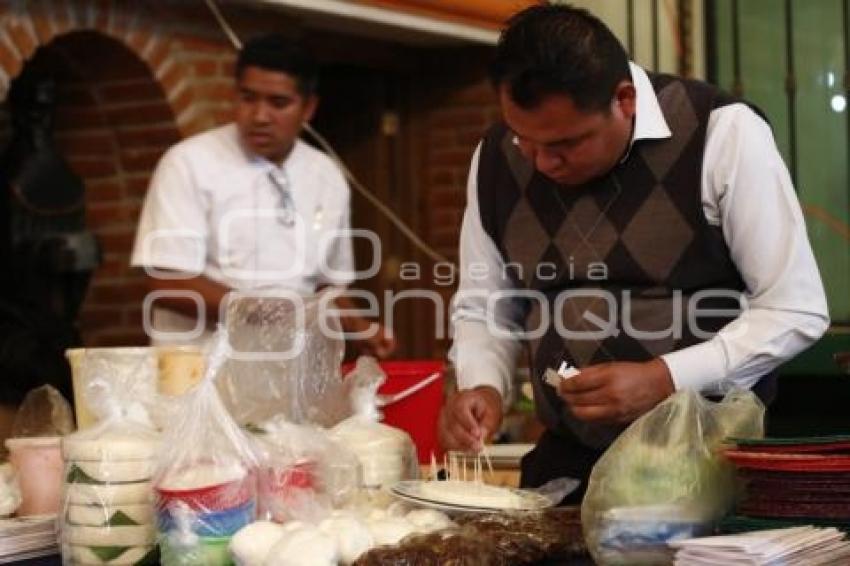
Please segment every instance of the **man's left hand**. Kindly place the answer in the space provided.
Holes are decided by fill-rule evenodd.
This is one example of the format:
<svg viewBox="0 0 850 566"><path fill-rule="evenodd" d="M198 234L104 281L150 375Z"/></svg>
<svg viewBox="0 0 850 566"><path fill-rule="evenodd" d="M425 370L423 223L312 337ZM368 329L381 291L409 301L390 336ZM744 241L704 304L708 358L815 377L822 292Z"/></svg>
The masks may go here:
<svg viewBox="0 0 850 566"><path fill-rule="evenodd" d="M378 359L387 359L396 349L397 343L391 329L377 323L370 323L378 328L372 328L373 332L366 338L355 340L354 344L360 355L371 355Z"/></svg>
<svg viewBox="0 0 850 566"><path fill-rule="evenodd" d="M659 358L644 363L626 362L613 362L600 364L584 368L575 376L560 383L559 393L577 419L585 421L613 423L629 423L645 413L673 393L675 389L667 365Z"/></svg>

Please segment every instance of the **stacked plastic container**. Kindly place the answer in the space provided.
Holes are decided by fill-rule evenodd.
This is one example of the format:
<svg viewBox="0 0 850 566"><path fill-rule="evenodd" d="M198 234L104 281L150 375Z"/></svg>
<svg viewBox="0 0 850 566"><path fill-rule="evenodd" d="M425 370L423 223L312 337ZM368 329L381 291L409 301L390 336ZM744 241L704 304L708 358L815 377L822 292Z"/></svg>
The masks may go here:
<svg viewBox="0 0 850 566"><path fill-rule="evenodd" d="M162 560L164 564L201 564L210 566L231 564L227 548L233 534L256 518L256 479L254 473L238 466L229 466L211 463L163 478L156 487L156 505L157 524L161 537Z"/></svg>
<svg viewBox="0 0 850 566"><path fill-rule="evenodd" d="M227 546L233 534L254 521L257 515L257 482L258 456L253 440L236 425L218 395L215 378L227 358L227 333L220 329L215 346L209 357L204 380L186 398L165 437L154 480L156 519L162 564L166 566L224 566L232 563Z"/></svg>

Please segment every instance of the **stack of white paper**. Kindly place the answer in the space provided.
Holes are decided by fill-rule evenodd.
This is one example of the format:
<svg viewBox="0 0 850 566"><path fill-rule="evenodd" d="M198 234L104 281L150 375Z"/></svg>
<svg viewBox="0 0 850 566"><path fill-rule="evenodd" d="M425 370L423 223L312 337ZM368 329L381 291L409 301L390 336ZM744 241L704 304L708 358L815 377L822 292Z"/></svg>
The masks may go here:
<svg viewBox="0 0 850 566"><path fill-rule="evenodd" d="M0 564L12 563L21 560L51 555L59 553L55 514L54 516L26 517L11 519L0 519Z"/></svg>
<svg viewBox="0 0 850 566"><path fill-rule="evenodd" d="M850 564L850 541L846 540L844 533L834 528L817 528L808 526L759 531L733 535L695 538L669 542L670 546L677 550L674 564L684 566L715 566L719 564L731 566L737 565L758 566L809 566L843 564Z"/></svg>

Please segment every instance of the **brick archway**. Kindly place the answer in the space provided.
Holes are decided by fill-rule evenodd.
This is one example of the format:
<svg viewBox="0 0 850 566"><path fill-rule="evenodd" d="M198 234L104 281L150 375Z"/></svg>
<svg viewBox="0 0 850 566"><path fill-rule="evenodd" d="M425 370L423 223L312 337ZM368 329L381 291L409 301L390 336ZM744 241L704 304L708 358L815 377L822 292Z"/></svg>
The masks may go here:
<svg viewBox="0 0 850 566"><path fill-rule="evenodd" d="M218 34L211 36L193 34L191 30L176 31L164 29L161 19L155 22L153 12L160 8L141 2L95 2L83 0L49 0L15 3L5 9L0 9L0 99L4 98L11 82L37 50L66 34L77 31L95 31L120 43L143 61L162 88L181 134L185 136L202 131L226 120L229 107L228 99L234 55L233 50Z"/></svg>
<svg viewBox="0 0 850 566"><path fill-rule="evenodd" d="M87 346L127 345L147 343L141 321L141 306L145 291L141 274L129 269L129 258L139 214L153 168L164 150L181 138L229 120L234 53L215 28L168 27L168 9L142 2L95 2L88 0L38 0L10 3L0 8L0 146L5 146L9 125L3 103L16 78L26 69L47 64L66 68L61 74L61 104L57 104L56 141L76 173L86 182L87 225L98 237L104 252L103 263L94 276L78 322Z"/></svg>
<svg viewBox="0 0 850 566"><path fill-rule="evenodd" d="M85 185L86 225L97 237L103 252L102 264L94 274L78 319L78 325L86 344L91 346L146 343L141 323L141 304L146 290L142 278L128 266L138 218L153 169L166 148L181 139L172 110L160 85L144 63L127 48L99 32L76 31L61 35L33 52L9 87L9 94L41 77L50 77L56 84L53 139L56 147Z"/></svg>

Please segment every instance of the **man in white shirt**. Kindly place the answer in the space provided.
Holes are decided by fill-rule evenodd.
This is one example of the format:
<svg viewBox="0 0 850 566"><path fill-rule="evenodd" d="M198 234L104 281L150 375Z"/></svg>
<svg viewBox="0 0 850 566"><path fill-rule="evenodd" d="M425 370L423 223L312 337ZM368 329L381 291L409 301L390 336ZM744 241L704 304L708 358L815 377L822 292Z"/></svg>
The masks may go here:
<svg viewBox="0 0 850 566"><path fill-rule="evenodd" d="M752 389L768 403L774 394L774 369L821 337L829 322L826 300L797 199L767 123L755 110L708 84L648 73L630 62L621 45L603 23L585 11L565 6L534 6L514 16L501 36L492 70L505 122L489 130L473 156L460 244L461 281L453 313L455 335L452 356L457 368L459 392L444 406L440 426L444 447L474 449L499 427L523 339L528 343L535 405L546 430L535 449L522 462L522 485L535 486L562 475L586 479L594 462L625 426L677 390L690 388L710 397L720 395L734 386ZM546 367L557 369L565 361L581 371L554 388L541 379ZM586 484L568 501L580 502Z"/></svg>
<svg viewBox="0 0 850 566"><path fill-rule="evenodd" d="M237 58L234 123L194 136L172 147L162 158L153 177L141 217L131 261L134 266L146 267L150 289L159 295L153 306L152 321L154 343L198 343L208 338L227 294L233 290L286 290L307 296L326 286L344 287L353 281L354 269L349 222L350 196L348 185L336 165L325 155L297 138L316 108L317 64L302 45L275 34L248 41ZM360 318L342 315L343 330L368 336L355 342L361 350L384 358L395 348L391 334ZM342 297L336 303L347 311L353 306Z"/></svg>

